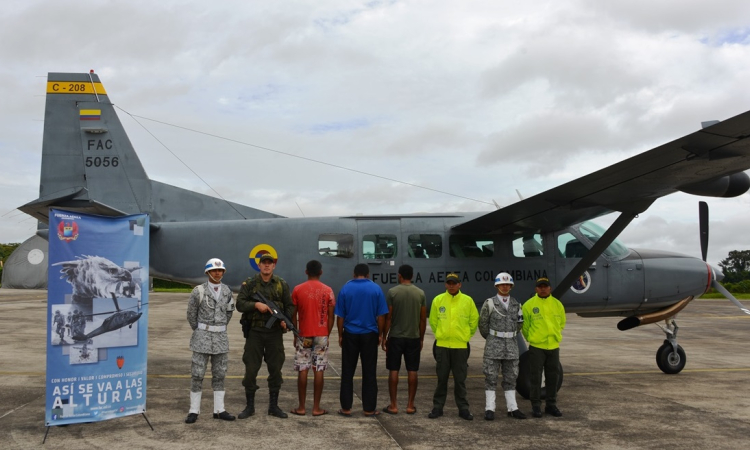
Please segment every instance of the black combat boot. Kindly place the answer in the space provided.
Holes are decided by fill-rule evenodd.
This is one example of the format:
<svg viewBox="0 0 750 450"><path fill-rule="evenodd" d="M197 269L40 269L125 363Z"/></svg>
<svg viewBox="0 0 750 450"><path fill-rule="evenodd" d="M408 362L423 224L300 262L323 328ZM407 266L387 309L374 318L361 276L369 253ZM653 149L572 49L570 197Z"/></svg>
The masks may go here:
<svg viewBox="0 0 750 450"><path fill-rule="evenodd" d="M255 414L255 410L254 403L255 393L246 393L246 399L247 405L245 409L238 414L237 418L241 419L245 419Z"/></svg>
<svg viewBox="0 0 750 450"><path fill-rule="evenodd" d="M270 395L268 411L268 415L272 415L279 418L286 418L289 416L278 407L278 402L279 392L270 392Z"/></svg>

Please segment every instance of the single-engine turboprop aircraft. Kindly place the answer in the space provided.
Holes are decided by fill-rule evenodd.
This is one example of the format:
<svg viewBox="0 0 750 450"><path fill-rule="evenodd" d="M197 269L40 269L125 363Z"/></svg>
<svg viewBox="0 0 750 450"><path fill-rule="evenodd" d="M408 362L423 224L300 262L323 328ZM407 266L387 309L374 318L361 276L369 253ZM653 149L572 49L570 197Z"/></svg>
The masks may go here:
<svg viewBox="0 0 750 450"><path fill-rule="evenodd" d="M619 316L622 330L665 320L666 340L657 353L657 365L666 373L679 373L686 363L685 353L677 343L677 326L673 317L691 301L719 283L722 273L704 262L707 245L707 208L700 208L703 260L673 253L627 248L616 239L623 229L658 198L678 191L710 197L734 197L750 189L750 178L743 172L750 167L750 111L721 122L703 123L705 128L606 168L492 212L310 218L288 218L150 180L141 164L97 74L50 73L48 77L39 198L18 209L47 224L50 207L103 215L150 214L150 276L197 285L205 280L198 263L219 256L229 268L224 279L236 291L244 278L257 272L259 257L266 252L278 260L277 270L292 286L305 280L304 269L307 260L318 259L324 265L325 281L337 291L351 276L355 263L369 264L372 280L386 290L397 284L397 268L406 263L415 267L414 282L424 289L429 299L444 291L445 274L459 272L463 290L480 304L494 293L491 281L498 272L507 271L515 278L515 295L522 300L532 293L536 277L547 276L568 312L587 317ZM588 220L616 211L620 215L606 231ZM520 376L519 393L528 396L528 381ZM207 242L194 238L208 233L223 240ZM527 348L519 336L522 353ZM527 364L522 356L521 371ZM37 233L46 238L46 229Z"/></svg>

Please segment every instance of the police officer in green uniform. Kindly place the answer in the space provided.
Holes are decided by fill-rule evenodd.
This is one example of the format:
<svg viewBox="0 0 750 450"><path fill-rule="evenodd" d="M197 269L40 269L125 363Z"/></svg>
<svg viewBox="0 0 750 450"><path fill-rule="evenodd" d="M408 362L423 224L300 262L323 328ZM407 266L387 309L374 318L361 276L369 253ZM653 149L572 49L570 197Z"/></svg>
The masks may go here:
<svg viewBox="0 0 750 450"><path fill-rule="evenodd" d="M236 309L242 313L243 332L247 331L243 357L245 372L242 384L245 388L247 406L237 417L242 420L255 414L254 400L258 386L256 382L257 374L265 358L269 374L268 383L270 396L268 414L281 418L289 417L278 406L279 391L283 382L281 370L285 359L283 340L283 333L287 331L284 321L277 320L270 330L264 326L272 316L269 309L265 304L255 301L254 295L259 292L268 300L273 302L289 317L293 317L294 307L287 283L281 278L273 274L277 261L269 254L265 254L260 257L259 263L260 273L242 283L237 299Z"/></svg>
<svg viewBox="0 0 750 450"><path fill-rule="evenodd" d="M566 322L565 309L561 302L551 295L551 286L548 278L542 277L536 281L536 295L525 302L522 307L523 315L523 321L522 332L529 345L528 352L530 375L530 398L532 405L532 415L536 418L542 417L541 404L541 392L542 372L544 372L546 389L546 403L545 412L555 417L563 416L556 404L559 372L559 348Z"/></svg>

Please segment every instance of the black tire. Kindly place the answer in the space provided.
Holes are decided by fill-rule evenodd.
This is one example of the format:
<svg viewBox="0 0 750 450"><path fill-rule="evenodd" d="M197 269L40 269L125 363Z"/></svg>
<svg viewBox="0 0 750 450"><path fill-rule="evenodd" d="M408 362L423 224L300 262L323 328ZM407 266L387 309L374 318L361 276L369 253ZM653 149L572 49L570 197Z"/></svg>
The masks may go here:
<svg viewBox="0 0 750 450"><path fill-rule="evenodd" d="M530 373L528 357L528 352L524 352L521 356L519 362L519 373L516 385L516 390L524 399L528 400L530 397ZM564 373L562 364L560 362L558 369L559 373L557 391L561 389L563 383ZM541 393L541 399L546 399L546 386L542 386Z"/></svg>
<svg viewBox="0 0 750 450"><path fill-rule="evenodd" d="M657 365L662 372L669 374L676 374L682 371L686 364L686 354L681 346L677 345L677 352L675 353L671 344L667 340L656 352L656 359Z"/></svg>

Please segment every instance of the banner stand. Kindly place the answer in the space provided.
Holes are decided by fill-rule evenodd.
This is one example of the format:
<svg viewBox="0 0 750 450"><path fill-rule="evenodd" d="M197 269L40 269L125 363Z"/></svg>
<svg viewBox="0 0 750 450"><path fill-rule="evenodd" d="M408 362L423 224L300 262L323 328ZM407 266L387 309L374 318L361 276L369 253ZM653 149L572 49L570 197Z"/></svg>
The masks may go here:
<svg viewBox="0 0 750 450"><path fill-rule="evenodd" d="M152 431L155 431L154 427L153 427L145 413L144 411L143 413L141 413L143 417ZM42 444L45 445L46 441L49 431L52 426L47 426L46 429ZM65 427L69 425L67 424L65 425L60 425L61 427Z"/></svg>
<svg viewBox="0 0 750 450"><path fill-rule="evenodd" d="M80 423L89 423L141 414L150 428L155 430L146 415L147 371L149 243L149 217L144 214L112 217L96 216L79 212L50 209L47 317L47 355L44 445L51 427Z"/></svg>

